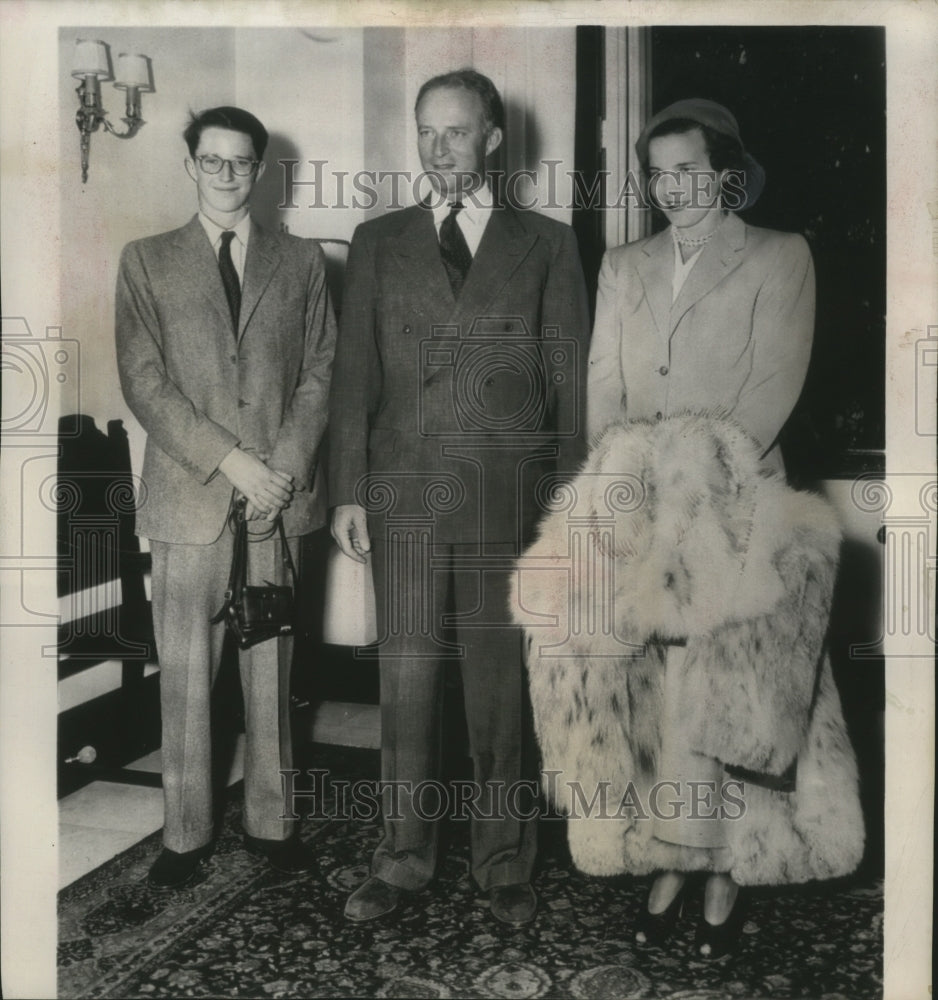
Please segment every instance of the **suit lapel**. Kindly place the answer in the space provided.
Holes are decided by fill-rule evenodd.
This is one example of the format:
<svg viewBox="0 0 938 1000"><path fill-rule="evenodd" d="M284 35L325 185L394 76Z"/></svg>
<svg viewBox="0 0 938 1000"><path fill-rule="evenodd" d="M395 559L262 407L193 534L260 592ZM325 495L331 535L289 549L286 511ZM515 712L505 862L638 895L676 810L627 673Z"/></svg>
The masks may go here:
<svg viewBox="0 0 938 1000"><path fill-rule="evenodd" d="M439 243L431 210L419 205L408 225L394 238L388 240L388 251L402 272L402 286L413 290L416 301L423 304L423 312L432 317L441 317L452 311L455 301L439 251Z"/></svg>
<svg viewBox="0 0 938 1000"><path fill-rule="evenodd" d="M465 333L479 315L484 315L488 307L512 276L535 242L537 237L526 232L512 209L494 207L458 300L454 298L439 251L439 242L431 211L422 207L412 221L388 246L407 282L406 286L415 290L416 299L423 302L426 314L449 324L461 324Z"/></svg>
<svg viewBox="0 0 938 1000"><path fill-rule="evenodd" d="M513 210L496 206L490 216L458 300L454 299L439 253L438 242L434 228L431 246L446 292L445 298L437 298L436 307L445 300L451 308L446 324L457 326L462 337L467 335L478 318L484 316L492 303L527 255L537 238L526 232ZM433 369L424 379L424 384L428 384L441 376L445 368L441 366Z"/></svg>
<svg viewBox="0 0 938 1000"><path fill-rule="evenodd" d="M238 334L239 341L243 337L249 321L280 262L280 250L276 240L252 220L250 237L245 261Z"/></svg>
<svg viewBox="0 0 938 1000"><path fill-rule="evenodd" d="M509 281L536 241L536 236L526 232L513 209L496 205L491 214L450 321L461 325L464 333L468 331L475 319L485 314L490 304Z"/></svg>
<svg viewBox="0 0 938 1000"><path fill-rule="evenodd" d="M665 338L669 337L672 291L673 257L674 251L671 233L667 229L649 239L642 248L643 256L638 263L637 268L654 322L660 335Z"/></svg>
<svg viewBox="0 0 938 1000"><path fill-rule="evenodd" d="M683 316L692 306L707 294L741 263L743 249L745 245L745 225L731 212L725 219L710 244L704 247L699 258L691 269L671 309L669 334L674 331Z"/></svg>
<svg viewBox="0 0 938 1000"><path fill-rule="evenodd" d="M181 253L179 261L181 290L194 301L200 296L204 296L211 304L227 327L232 328L231 316L214 251L197 215L180 230L176 243Z"/></svg>

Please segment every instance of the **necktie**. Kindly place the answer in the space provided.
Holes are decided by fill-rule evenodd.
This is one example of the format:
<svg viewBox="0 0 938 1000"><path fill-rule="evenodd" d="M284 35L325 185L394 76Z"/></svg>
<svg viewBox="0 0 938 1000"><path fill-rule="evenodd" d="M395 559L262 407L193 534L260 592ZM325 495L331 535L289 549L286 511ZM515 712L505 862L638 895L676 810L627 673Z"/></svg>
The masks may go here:
<svg viewBox="0 0 938 1000"><path fill-rule="evenodd" d="M450 212L443 222L440 229L440 252L454 296L458 298L473 258L456 218L464 206L461 202L456 202L451 205Z"/></svg>
<svg viewBox="0 0 938 1000"><path fill-rule="evenodd" d="M238 328L241 298L241 291L239 279L231 255L231 242L235 235L233 231L226 231L221 234L221 244L218 257L219 269L236 333Z"/></svg>

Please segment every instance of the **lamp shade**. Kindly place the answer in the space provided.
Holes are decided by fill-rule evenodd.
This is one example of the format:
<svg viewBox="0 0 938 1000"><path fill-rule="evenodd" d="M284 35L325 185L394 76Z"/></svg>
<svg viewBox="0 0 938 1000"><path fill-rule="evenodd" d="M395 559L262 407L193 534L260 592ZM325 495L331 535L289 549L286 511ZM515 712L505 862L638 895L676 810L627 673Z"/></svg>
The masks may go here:
<svg viewBox="0 0 938 1000"><path fill-rule="evenodd" d="M72 73L72 77L82 77L93 76L100 80L109 80L110 76L107 47L103 41L97 40L77 39L74 52Z"/></svg>
<svg viewBox="0 0 938 1000"><path fill-rule="evenodd" d="M133 53L119 53L117 61L114 86L119 89L125 89L136 88L142 90L150 90L150 78L147 57L141 54Z"/></svg>

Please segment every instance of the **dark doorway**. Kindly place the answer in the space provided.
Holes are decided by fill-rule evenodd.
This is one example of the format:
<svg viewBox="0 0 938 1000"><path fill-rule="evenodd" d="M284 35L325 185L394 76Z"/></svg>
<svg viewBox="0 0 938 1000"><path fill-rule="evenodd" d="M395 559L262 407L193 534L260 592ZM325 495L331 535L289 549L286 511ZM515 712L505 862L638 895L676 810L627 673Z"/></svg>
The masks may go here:
<svg viewBox="0 0 938 1000"><path fill-rule="evenodd" d="M594 314L597 282L602 256L606 248L604 240L604 214L599 206L605 203L603 172L606 166L603 145L602 123L605 116L605 28L598 26L581 25L576 28L576 100L574 170L582 182L574 201L572 216L572 225L577 236L581 260L587 285L591 319ZM596 191L595 202L579 193Z"/></svg>

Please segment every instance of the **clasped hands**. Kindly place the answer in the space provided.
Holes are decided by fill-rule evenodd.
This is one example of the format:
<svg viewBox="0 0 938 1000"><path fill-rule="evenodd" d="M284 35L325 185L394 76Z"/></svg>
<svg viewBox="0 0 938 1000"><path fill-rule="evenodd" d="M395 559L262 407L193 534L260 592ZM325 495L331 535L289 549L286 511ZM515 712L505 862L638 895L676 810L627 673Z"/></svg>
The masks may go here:
<svg viewBox="0 0 938 1000"><path fill-rule="evenodd" d="M294 490L294 481L291 475L269 468L259 456L236 447L225 456L218 468L240 495L246 497L245 520L265 519L272 523L291 502Z"/></svg>

